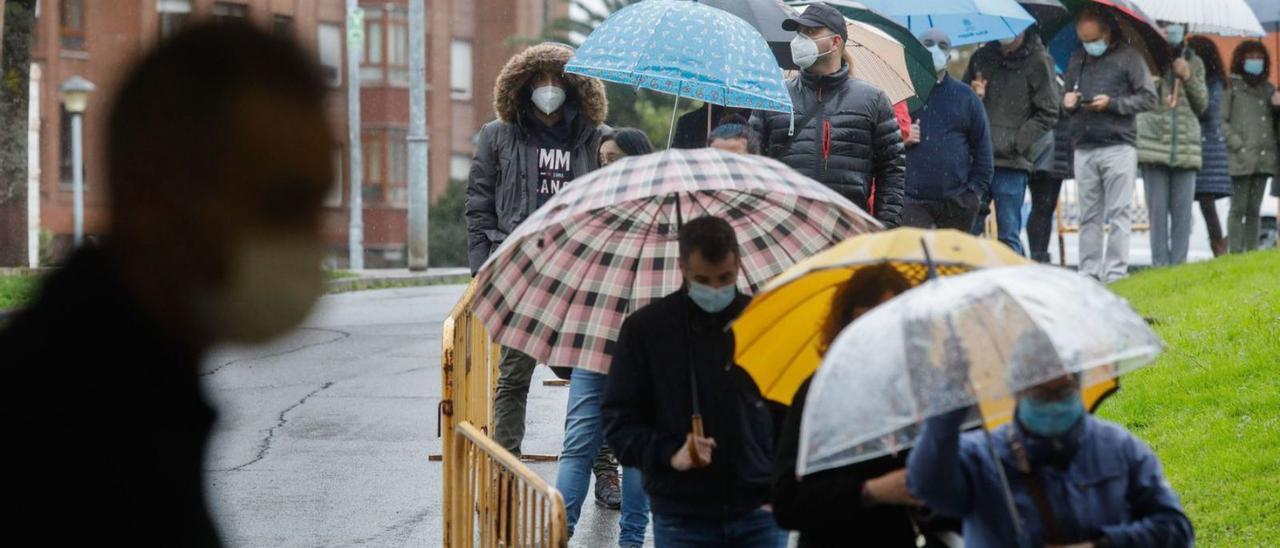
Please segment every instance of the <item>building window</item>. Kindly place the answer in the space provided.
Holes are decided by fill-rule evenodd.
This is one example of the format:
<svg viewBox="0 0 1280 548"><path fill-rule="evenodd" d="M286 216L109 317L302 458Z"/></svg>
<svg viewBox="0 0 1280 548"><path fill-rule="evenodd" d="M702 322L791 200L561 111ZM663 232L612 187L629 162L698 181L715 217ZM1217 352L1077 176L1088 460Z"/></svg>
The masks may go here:
<svg viewBox="0 0 1280 548"><path fill-rule="evenodd" d="M469 41L455 40L451 43L450 71L451 95L454 99L467 100L472 97L472 45Z"/></svg>
<svg viewBox="0 0 1280 548"><path fill-rule="evenodd" d="M341 87L343 80L343 66L342 59L343 43L342 28L340 24L326 23L319 23L317 31L317 41L319 60L328 83L331 87Z"/></svg>
<svg viewBox="0 0 1280 548"><path fill-rule="evenodd" d="M361 83L367 85L392 85L402 87L408 86L408 28L407 13L403 7L391 6L385 10L374 8L365 9L365 18L364 55L361 65Z"/></svg>
<svg viewBox="0 0 1280 548"><path fill-rule="evenodd" d="M273 15L272 26L272 32L279 36L290 37L294 36L294 22L293 17L286 15L281 15L277 14Z"/></svg>
<svg viewBox="0 0 1280 548"><path fill-rule="evenodd" d="M242 20L248 18L248 6L244 4L229 2L215 2L213 7L212 14L217 21Z"/></svg>
<svg viewBox="0 0 1280 548"><path fill-rule="evenodd" d="M158 0L157 5L157 10L159 17L159 30L161 39L166 38L174 34L183 27L189 19L191 11L191 0Z"/></svg>
<svg viewBox="0 0 1280 548"><path fill-rule="evenodd" d="M406 131L402 129L372 130L363 133L363 179L362 197L368 204L398 207L407 207L407 154Z"/></svg>
<svg viewBox="0 0 1280 548"><path fill-rule="evenodd" d="M72 119L73 115L64 108L60 108L59 144L59 180L64 190L71 190L73 183L73 146ZM86 165L81 164L82 178L85 182L85 188L88 188L87 172Z"/></svg>
<svg viewBox="0 0 1280 548"><path fill-rule="evenodd" d="M450 181L464 181L468 180L472 159L467 155L453 154L450 159Z"/></svg>
<svg viewBox="0 0 1280 548"><path fill-rule="evenodd" d="M61 0L61 47L66 49L83 50L85 45L85 17L83 0Z"/></svg>
<svg viewBox="0 0 1280 548"><path fill-rule="evenodd" d="M334 179L330 191L326 197L325 204L326 207L341 207L343 203L343 185L345 172L344 168L343 155L344 151L342 145L334 145L332 152L332 162L334 173Z"/></svg>

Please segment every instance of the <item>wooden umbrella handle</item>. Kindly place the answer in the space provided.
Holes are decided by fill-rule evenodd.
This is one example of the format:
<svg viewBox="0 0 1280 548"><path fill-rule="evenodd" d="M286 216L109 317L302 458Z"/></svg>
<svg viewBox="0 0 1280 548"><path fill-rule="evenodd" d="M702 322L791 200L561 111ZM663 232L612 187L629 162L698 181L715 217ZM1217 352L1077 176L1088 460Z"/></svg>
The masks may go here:
<svg viewBox="0 0 1280 548"><path fill-rule="evenodd" d="M698 452L695 443L688 443L688 449L694 469L706 467L707 463L703 461ZM702 418L700 414L696 414L692 416L692 432L693 436L700 438L704 437L703 422Z"/></svg>

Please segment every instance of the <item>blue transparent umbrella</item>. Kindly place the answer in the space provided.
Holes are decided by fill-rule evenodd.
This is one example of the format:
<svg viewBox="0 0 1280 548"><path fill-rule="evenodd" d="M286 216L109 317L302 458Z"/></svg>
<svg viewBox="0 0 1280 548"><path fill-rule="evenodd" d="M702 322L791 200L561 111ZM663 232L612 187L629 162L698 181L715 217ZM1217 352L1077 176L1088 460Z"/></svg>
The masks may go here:
<svg viewBox="0 0 1280 548"><path fill-rule="evenodd" d="M666 93L682 97L725 106L792 113L792 104L784 83L783 75L765 38L747 22L727 12L691 0L645 0L619 10L598 26L585 40L565 68L567 72Z"/></svg>
<svg viewBox="0 0 1280 548"><path fill-rule="evenodd" d="M907 27L917 35L931 28L937 28L947 33L952 41L952 47L1014 37L1037 21L1015 0L859 0L865 5L890 16Z"/></svg>

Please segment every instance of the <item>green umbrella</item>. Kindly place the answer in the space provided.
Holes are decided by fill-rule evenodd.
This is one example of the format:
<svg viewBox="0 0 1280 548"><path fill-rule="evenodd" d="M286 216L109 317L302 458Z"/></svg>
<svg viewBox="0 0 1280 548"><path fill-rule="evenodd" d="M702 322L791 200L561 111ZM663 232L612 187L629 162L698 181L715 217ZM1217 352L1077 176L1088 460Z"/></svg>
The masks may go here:
<svg viewBox="0 0 1280 548"><path fill-rule="evenodd" d="M858 2L849 0L826 0L825 2L840 11L847 19L868 24L886 33L903 46L909 75L917 95L908 99L908 106L912 112L923 106L926 99L937 82L937 76L933 66L932 55L906 27ZM805 5L816 3L812 1L788 2L792 6L802 10Z"/></svg>

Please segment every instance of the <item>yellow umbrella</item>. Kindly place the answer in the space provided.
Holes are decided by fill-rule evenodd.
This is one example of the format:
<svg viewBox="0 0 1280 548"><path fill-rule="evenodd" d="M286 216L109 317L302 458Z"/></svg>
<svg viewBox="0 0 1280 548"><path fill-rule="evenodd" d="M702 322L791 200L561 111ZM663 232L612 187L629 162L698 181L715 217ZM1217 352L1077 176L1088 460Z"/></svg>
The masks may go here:
<svg viewBox="0 0 1280 548"><path fill-rule="evenodd" d="M1030 262L995 240L978 238L956 230L925 230L913 228L898 229L853 237L823 252L801 261L766 284L734 324L736 362L748 372L766 398L789 406L797 388L815 372L822 361L817 346L823 322L830 313L831 299L838 288L862 268L882 264L894 265L913 286L926 281L927 267L921 240L927 244L938 273L943 276L957 275L974 269L1025 264ZM1107 378L1095 383L1086 379L1085 402L1091 410L1117 387L1116 382ZM1013 405L1011 400L984 402L984 416L1007 418Z"/></svg>

